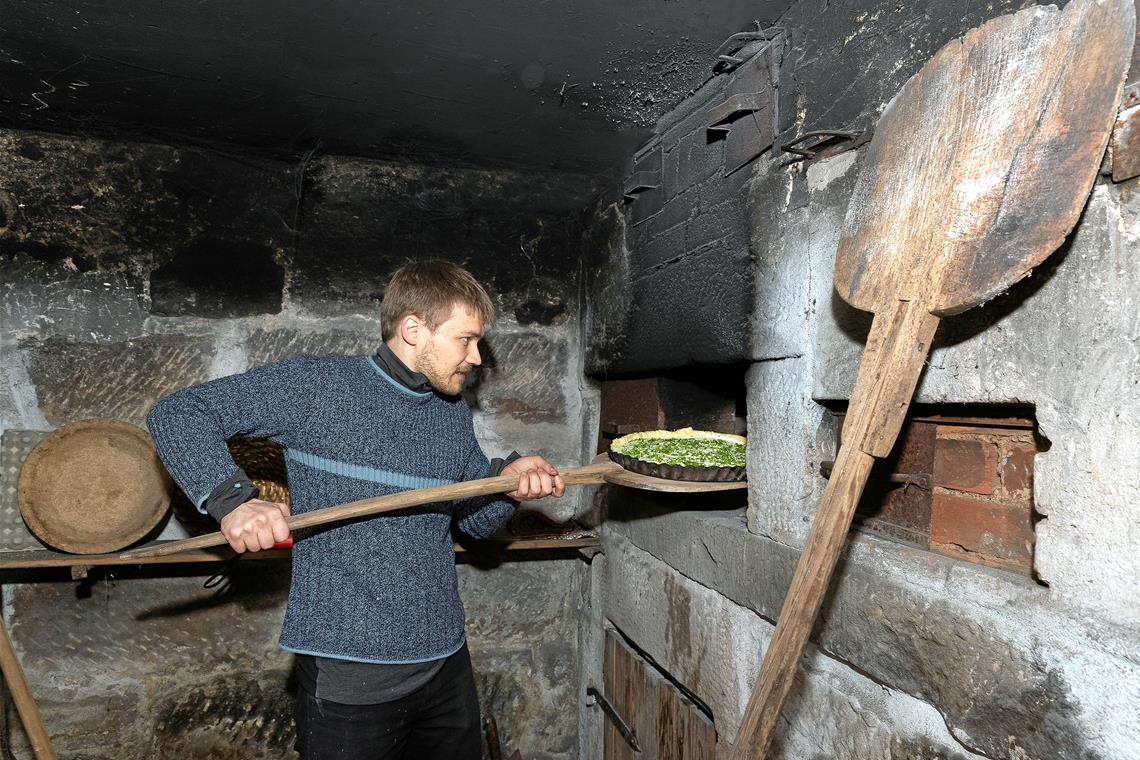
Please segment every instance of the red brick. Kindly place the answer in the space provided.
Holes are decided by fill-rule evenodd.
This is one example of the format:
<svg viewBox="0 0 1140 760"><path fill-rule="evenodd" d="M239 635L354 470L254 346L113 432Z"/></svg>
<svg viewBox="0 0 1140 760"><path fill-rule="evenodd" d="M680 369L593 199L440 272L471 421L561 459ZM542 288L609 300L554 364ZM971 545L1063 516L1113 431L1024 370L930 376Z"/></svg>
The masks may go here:
<svg viewBox="0 0 1140 760"><path fill-rule="evenodd" d="M608 380L602 383L598 451L607 450L609 438L604 437L607 433L624 434L628 432L659 429L664 425L664 413L659 400L657 378ZM611 430L611 426L618 428L616 432Z"/></svg>
<svg viewBox="0 0 1140 760"><path fill-rule="evenodd" d="M1002 483L1007 494L1027 498L1032 498L1034 458L1037 452L1036 448L1031 446L1025 447L1020 446L1007 450L1002 469Z"/></svg>
<svg viewBox="0 0 1140 760"><path fill-rule="evenodd" d="M935 485L958 491L981 494L992 494L996 490L997 480L997 459L995 446L986 440L947 438L940 434L935 444L933 472Z"/></svg>
<svg viewBox="0 0 1140 760"><path fill-rule="evenodd" d="M943 493L935 493L932 508L930 540L931 548L941 553L1000 568L1014 570L1027 574L1031 571L1035 538L1029 505L1024 503L1014 505L987 501Z"/></svg>

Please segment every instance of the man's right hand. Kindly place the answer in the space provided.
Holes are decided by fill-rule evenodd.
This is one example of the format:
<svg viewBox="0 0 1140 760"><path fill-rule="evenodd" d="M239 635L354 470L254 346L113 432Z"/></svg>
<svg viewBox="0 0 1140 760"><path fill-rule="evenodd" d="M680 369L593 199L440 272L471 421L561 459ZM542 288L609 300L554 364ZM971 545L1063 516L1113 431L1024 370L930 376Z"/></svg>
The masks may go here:
<svg viewBox="0 0 1140 760"><path fill-rule="evenodd" d="M285 519L290 514L288 505L257 499L252 499L239 506L221 520L220 524L221 532L235 552L242 553L248 551L252 552L272 548L274 544L288 539L291 534Z"/></svg>

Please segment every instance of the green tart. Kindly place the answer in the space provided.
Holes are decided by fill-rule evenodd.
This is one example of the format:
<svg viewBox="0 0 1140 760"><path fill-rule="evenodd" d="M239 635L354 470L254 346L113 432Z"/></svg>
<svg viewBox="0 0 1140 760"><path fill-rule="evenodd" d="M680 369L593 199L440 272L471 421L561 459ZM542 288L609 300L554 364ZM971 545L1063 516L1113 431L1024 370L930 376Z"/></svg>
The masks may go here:
<svg viewBox="0 0 1140 760"><path fill-rule="evenodd" d="M712 482L744 481L746 474L746 439L742 436L683 428L675 431L649 431L630 434L614 440L611 446L610 457L626 469L641 474L676 480Z"/></svg>

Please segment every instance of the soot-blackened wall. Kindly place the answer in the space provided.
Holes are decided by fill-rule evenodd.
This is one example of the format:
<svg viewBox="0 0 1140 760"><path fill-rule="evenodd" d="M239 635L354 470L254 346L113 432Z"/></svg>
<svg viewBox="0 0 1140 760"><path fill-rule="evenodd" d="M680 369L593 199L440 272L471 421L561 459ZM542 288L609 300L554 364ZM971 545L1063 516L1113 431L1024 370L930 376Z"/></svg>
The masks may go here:
<svg viewBox="0 0 1140 760"><path fill-rule="evenodd" d="M406 258L434 256L464 262L487 284L500 311L501 323L487 338L487 365L471 392L478 432L489 456L535 451L562 465L581 462L593 401L580 387L578 275L581 232L578 212L589 204L594 186L582 177L400 165L323 156L292 164L203 149L0 131L0 316L0 429L4 442L4 550L30 547L15 505L15 476L37 433L86 417L110 417L140 424L154 400L180 387L298 353L369 353L379 342L378 304L388 275ZM63 572L6 576L4 614L60 758L267 758L291 756L289 658L275 647L288 573L286 563L244 559L229 570L232 581L224 592L201 587L214 567L92 571L89 581L74 582ZM505 746L521 748L529 759L577 757L577 608L582 604L584 563L565 553L523 562L482 560L459 566L475 666L485 711L496 718ZM576 493L549 508L560 519L579 512ZM17 752L29 752L15 716L9 722ZM166 537L184 536L186 526L171 521Z"/></svg>

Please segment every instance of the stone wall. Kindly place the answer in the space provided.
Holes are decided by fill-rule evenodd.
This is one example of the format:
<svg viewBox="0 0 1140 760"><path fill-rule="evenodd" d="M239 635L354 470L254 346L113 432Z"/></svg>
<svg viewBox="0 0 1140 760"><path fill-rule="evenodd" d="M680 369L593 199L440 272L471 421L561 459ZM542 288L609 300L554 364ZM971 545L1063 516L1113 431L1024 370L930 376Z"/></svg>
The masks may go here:
<svg viewBox="0 0 1140 760"><path fill-rule="evenodd" d="M814 760L884 758L1110 759L1140 757L1140 727L1125 718L1140 707L1140 645L1135 591L1140 575L1134 501L1140 491L1136 297L1140 227L1134 180L1119 185L1099 180L1074 236L1033 275L990 304L944 323L916 398L925 403L1015 403L1034 409L1040 432L1051 446L1037 455L1033 496L1037 511L1035 580L866 535L852 534L784 713L772 757ZM825 482L818 465L834 456L835 424L822 402L848 399L869 321L833 294L834 253L863 152L853 151L804 166L781 168L781 156L763 156L750 168L751 254L757 263L751 368L748 375L749 507L728 510L706 498L667 499L624 492L610 494L598 612L711 709L726 757ZM871 127L884 105L929 56L957 34L1023 4L835 3L801 0L781 18L790 40L781 75L781 122L785 138L810 129Z"/></svg>
<svg viewBox="0 0 1140 760"><path fill-rule="evenodd" d="M596 439L596 399L581 380L578 288L582 210L589 205L595 186L583 177L409 166L322 156L292 164L192 147L101 141L27 132L0 131L0 433L50 429L86 417L112 417L140 424L154 400L180 387L299 353L367 353L379 344L378 305L388 274L407 258L433 256L464 262L490 287L501 319L486 341L486 364L470 392L478 433L489 456L534 452L564 466L581 463ZM60 758L283 757L291 748L289 659L275 648L288 567L282 563L244 560L231 570L230 590L219 594L201 587L215 567L97 572L79 585L56 572L5 576L4 613ZM522 562L481 560L459 567L484 708L496 717L504 743L521 748L529 759L577 756L577 610L587 567L571 554ZM584 511L591 501L580 489L543 508L560 520ZM165 537L183 537L187 527L174 519L164 528ZM24 745L17 720L11 720L17 750ZM16 469L3 473L8 497ZM5 519L20 521L9 503Z"/></svg>

